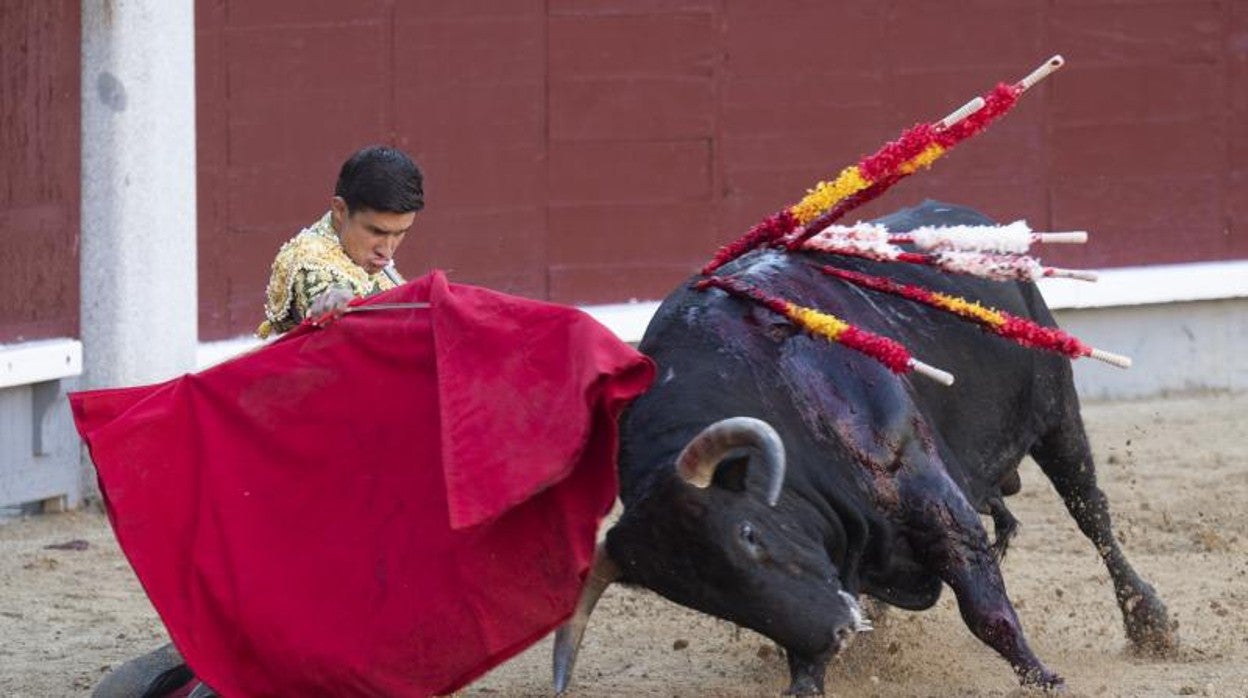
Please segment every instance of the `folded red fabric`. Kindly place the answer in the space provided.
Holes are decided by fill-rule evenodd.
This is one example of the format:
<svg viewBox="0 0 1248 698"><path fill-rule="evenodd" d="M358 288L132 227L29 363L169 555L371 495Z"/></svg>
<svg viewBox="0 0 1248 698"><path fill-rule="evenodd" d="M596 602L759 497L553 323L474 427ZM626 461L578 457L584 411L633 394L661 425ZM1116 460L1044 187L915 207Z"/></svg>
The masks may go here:
<svg viewBox="0 0 1248 698"><path fill-rule="evenodd" d="M615 498L616 417L653 380L653 365L581 311L453 283L436 272L361 303L428 302L431 307L352 313L324 328L302 326L270 345L216 367L158 385L74 393L70 398L78 429L90 450L116 537L178 648L197 675L226 696L420 696L452 692L539 639L570 615L592 557L596 529Z"/></svg>

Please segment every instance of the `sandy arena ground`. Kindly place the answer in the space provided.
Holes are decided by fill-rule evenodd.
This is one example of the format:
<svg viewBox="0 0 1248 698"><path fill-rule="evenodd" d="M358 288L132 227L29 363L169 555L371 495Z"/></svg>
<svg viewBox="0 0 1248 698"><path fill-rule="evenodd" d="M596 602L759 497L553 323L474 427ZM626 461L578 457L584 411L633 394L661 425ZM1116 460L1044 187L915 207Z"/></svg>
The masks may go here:
<svg viewBox="0 0 1248 698"><path fill-rule="evenodd" d="M1248 696L1248 450L1241 442L1248 434L1248 395L1217 395L1085 405L1085 414L1120 537L1136 569L1154 584L1180 626L1182 650L1167 659L1139 658L1128 652L1105 569L1034 464L1023 467L1024 492L1009 501L1023 526L1003 567L1008 585L1036 653L1067 679L1070 696ZM99 514L83 512L0 522L0 695L37 697L84 696L107 669L164 641L163 630ZM680 608L650 594L615 587L607 592L593 619L574 680L573 696L775 696L788 684L784 661L764 637ZM1033 694L1017 688L1008 666L966 631L947 592L935 609L919 614L893 610L829 670L827 685L830 696L1008 696ZM490 674L463 693L467 696L544 696L549 694L549 639Z"/></svg>

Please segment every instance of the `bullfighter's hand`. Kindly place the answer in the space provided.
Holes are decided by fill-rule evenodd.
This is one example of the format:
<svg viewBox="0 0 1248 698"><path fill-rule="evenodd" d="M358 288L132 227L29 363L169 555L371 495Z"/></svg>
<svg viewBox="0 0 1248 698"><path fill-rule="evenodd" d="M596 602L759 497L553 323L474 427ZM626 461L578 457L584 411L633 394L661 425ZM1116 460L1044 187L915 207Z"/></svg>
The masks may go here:
<svg viewBox="0 0 1248 698"><path fill-rule="evenodd" d="M312 324L319 326L324 326L341 317L349 304L355 297L354 293L348 288L343 286L331 286L313 300L309 309L308 316Z"/></svg>

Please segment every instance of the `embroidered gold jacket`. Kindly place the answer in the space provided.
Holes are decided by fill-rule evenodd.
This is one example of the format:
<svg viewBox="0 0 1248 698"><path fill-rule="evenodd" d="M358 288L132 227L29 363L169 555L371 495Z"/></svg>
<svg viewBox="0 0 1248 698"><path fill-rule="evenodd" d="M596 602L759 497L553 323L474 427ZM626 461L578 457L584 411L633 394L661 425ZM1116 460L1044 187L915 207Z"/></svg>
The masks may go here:
<svg viewBox="0 0 1248 698"><path fill-rule="evenodd" d="M327 212L323 217L310 227L304 229L281 247L274 261L266 293L265 313L266 319L257 330L257 335L262 338L286 332L299 324L306 315L313 300L331 286L342 286L348 288L357 296L367 296L395 287L395 283L382 272L371 275L352 261L343 248L333 227L331 213Z"/></svg>

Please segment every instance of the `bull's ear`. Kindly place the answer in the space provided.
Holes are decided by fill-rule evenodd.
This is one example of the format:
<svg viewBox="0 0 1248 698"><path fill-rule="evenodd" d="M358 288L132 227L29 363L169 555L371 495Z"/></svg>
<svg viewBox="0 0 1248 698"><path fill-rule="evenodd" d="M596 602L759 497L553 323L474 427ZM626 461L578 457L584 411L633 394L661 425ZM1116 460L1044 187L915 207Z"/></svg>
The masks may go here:
<svg viewBox="0 0 1248 698"><path fill-rule="evenodd" d="M750 458L748 454L729 456L720 461L716 468L712 481L714 486L737 492L744 491L746 486L746 476L748 472Z"/></svg>

